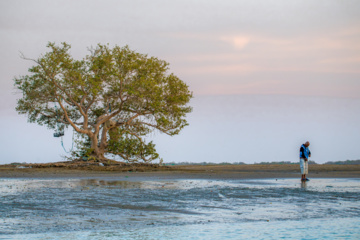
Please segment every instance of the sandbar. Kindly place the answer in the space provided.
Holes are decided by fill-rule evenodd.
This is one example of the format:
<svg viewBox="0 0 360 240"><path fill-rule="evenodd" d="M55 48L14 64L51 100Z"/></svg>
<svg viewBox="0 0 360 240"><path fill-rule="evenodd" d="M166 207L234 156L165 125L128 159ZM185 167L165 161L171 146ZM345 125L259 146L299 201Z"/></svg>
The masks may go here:
<svg viewBox="0 0 360 240"><path fill-rule="evenodd" d="M295 164L271 164L267 165L261 164L248 164L246 165L181 165L144 168L128 168L124 169L118 168L94 167L90 169L73 169L56 167L38 168L34 167L30 168L18 168L14 166L4 165L0 165L0 178L99 178L123 178L136 180L137 179L147 179L151 180L160 179L168 180L181 179L248 179L262 179L293 178L300 178L300 172L299 165ZM317 164L309 166L309 178L360 178L360 165L341 165Z"/></svg>

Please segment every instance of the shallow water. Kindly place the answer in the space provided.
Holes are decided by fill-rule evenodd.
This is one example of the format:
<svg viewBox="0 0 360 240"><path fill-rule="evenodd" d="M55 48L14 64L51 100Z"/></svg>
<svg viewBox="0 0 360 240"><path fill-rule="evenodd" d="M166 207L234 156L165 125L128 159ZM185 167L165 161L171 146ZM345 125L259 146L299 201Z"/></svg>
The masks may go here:
<svg viewBox="0 0 360 240"><path fill-rule="evenodd" d="M298 179L232 180L189 180L153 181L128 178L124 180L103 178L99 179L0 179L0 239L150 239L230 239L239 238L274 239L288 238L295 239L360 239L360 179L315 179L305 184L301 184Z"/></svg>

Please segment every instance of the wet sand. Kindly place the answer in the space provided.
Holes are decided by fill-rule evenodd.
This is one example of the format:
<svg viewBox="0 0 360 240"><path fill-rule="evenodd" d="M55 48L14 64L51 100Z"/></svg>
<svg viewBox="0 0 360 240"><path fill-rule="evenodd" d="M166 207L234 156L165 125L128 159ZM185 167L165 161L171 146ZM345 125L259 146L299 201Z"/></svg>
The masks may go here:
<svg viewBox="0 0 360 240"><path fill-rule="evenodd" d="M0 178L94 178L98 177L119 178L126 178L127 180L146 179L237 179L257 179L280 178L300 178L300 172L299 165L295 164L284 164L278 165L274 164L268 165L253 164L249 165L205 165L207 166L195 165L171 166L156 168L141 168L130 170L112 169L110 170L105 167L97 167L90 169L71 169L54 167L46 168L26 168L22 169L7 165L0 166ZM360 178L360 165L309 165L309 178Z"/></svg>

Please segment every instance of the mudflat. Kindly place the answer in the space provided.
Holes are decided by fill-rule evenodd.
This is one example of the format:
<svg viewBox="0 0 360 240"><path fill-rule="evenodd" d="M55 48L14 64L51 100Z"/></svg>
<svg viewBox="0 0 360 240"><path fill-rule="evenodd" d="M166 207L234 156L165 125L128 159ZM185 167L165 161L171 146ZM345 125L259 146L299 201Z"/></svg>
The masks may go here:
<svg viewBox="0 0 360 240"><path fill-rule="evenodd" d="M100 177L119 178L117 177L132 179L142 178L147 179L254 179L277 178L296 178L300 177L300 169L298 164L272 164L266 165L260 164L238 165L187 165L165 166L159 166L154 164L148 165L144 164L132 166L131 165L115 166L67 167L51 164L43 165L30 164L22 168L11 165L0 165L0 178L93 178ZM327 164L321 165L309 165L309 178L360 178L360 165L331 165Z"/></svg>

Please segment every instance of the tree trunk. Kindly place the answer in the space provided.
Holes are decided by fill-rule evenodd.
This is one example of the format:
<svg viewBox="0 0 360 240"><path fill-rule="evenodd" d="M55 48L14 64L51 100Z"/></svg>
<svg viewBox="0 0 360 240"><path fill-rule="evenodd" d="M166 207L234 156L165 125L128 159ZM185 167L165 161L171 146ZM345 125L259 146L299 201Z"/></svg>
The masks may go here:
<svg viewBox="0 0 360 240"><path fill-rule="evenodd" d="M98 144L98 134L92 134L92 136L89 136L91 140L91 147L93 150L92 154L91 152L91 157L95 158L97 160L101 161L106 159L104 155L105 151L105 149L101 149Z"/></svg>
<svg viewBox="0 0 360 240"><path fill-rule="evenodd" d="M112 120L108 120L107 122L102 125L102 130L100 135L100 128L96 129L94 134L93 132L89 137L91 140L91 147L93 150L92 154L91 152L91 157L92 157L99 161L108 160L105 156L105 152L107 147L107 133L110 131L115 133L114 136L116 136L116 131L117 133L118 129L116 126L116 122Z"/></svg>

